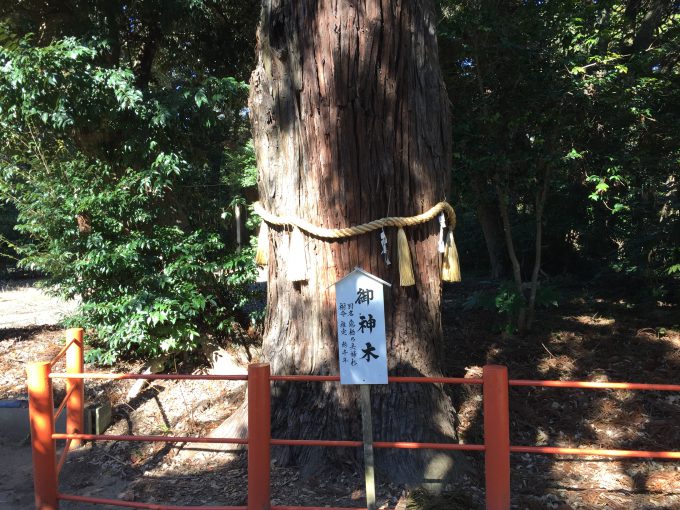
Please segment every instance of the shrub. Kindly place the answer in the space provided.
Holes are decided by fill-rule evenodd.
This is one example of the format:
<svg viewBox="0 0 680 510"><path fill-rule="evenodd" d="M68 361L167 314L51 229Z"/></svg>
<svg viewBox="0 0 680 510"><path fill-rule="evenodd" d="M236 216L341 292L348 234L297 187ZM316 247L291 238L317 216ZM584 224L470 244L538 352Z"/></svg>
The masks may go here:
<svg viewBox="0 0 680 510"><path fill-rule="evenodd" d="M247 86L235 79L178 67L164 70L173 83L141 82L139 72L110 61L110 41L97 38L60 37L40 46L30 33L0 48L0 197L18 209L18 229L30 241L19 248L22 266L44 272L53 291L66 298L81 297L82 305L70 322L94 330L96 347L90 354L101 363L111 363L121 355L145 357L194 351L207 335L228 335L234 322L246 325L251 318L241 309L250 296L255 272L251 248L237 249L229 234L228 207L243 200L242 189L253 184L253 152L248 146L247 120L244 110Z"/></svg>

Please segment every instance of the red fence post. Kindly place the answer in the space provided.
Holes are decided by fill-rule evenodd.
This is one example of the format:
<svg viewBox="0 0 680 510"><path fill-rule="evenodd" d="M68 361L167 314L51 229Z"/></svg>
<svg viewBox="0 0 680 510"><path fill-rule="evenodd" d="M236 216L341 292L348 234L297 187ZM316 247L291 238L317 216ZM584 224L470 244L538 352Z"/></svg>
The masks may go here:
<svg viewBox="0 0 680 510"><path fill-rule="evenodd" d="M68 398L67 405L66 434L81 434L85 433L84 426L84 379L67 379L66 384L67 396L73 387L73 390ZM66 369L67 373L82 373L84 370L83 347L83 328L75 328L67 331L66 343L72 342L66 352ZM75 439L71 443L71 447L75 448L81 445L82 441Z"/></svg>
<svg viewBox="0 0 680 510"><path fill-rule="evenodd" d="M54 410L51 380L49 378L51 367L50 362L34 362L27 365L27 383L29 398L29 408L35 499L36 510L57 510L59 506L58 501L56 458L55 441L51 438L54 431Z"/></svg>
<svg viewBox="0 0 680 510"><path fill-rule="evenodd" d="M486 510L510 510L510 457L508 380L507 367L498 365L486 365L483 370L483 396L485 452L486 496Z"/></svg>
<svg viewBox="0 0 680 510"><path fill-rule="evenodd" d="M248 505L248 510L270 510L270 442L271 438L270 381L270 369L269 364L251 364L248 368Z"/></svg>

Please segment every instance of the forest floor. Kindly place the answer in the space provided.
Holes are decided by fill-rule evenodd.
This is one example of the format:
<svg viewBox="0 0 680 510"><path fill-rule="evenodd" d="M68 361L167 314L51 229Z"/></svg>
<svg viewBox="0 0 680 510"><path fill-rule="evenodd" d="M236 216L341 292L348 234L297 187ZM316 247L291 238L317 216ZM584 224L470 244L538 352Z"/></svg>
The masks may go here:
<svg viewBox="0 0 680 510"><path fill-rule="evenodd" d="M501 333L505 323L495 312L463 309L466 301L476 291L491 287L480 281L447 286L443 298L443 317L446 345L446 376L479 377L486 363L507 364L511 378L677 383L680 372L680 319L678 309L660 304L643 308L624 301L621 292L600 293L581 287L566 290L559 307L539 311L535 332L523 337ZM675 393L527 388L511 388L511 444L647 450L680 450L680 396ZM214 455L160 443L101 443L73 450L61 474L61 492L173 504L246 504L247 470L243 454L240 450ZM513 509L680 509L680 462L512 454ZM87 402L110 401L115 419L107 434L205 435L239 407L245 395L244 383L207 384L199 381L157 381L145 387L132 399L129 394L133 381L87 381ZM24 368L26 361L48 359L59 351L64 336L54 324L12 324L0 330L0 399L25 399ZM272 501L277 505L364 506L362 479L358 473L302 479L296 469L272 466ZM483 454L469 453L467 472L436 498L387 483L378 483L378 505L384 508L459 509L484 508ZM30 450L27 440L9 441L0 429L0 510L27 510L33 508ZM464 443L483 443L480 387L456 385L449 390L459 412L458 433ZM245 354L240 351L224 352L214 367L232 372L245 366ZM122 363L112 368L117 372L141 372L145 367L140 363ZM94 508L90 505L63 503L63 510ZM208 371L210 367L188 369L180 364L170 371ZM63 384L55 382L55 399L64 396ZM0 302L8 296L0 288Z"/></svg>

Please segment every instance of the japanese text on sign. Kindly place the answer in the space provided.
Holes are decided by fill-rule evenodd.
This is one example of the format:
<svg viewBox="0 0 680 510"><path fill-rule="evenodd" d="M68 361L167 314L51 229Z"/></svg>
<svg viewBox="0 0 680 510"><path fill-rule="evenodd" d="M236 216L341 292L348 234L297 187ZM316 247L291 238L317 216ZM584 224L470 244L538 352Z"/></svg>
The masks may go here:
<svg viewBox="0 0 680 510"><path fill-rule="evenodd" d="M361 270L357 269L336 284L336 296L338 327L338 347L341 384L387 384L386 343L385 339L384 282Z"/></svg>

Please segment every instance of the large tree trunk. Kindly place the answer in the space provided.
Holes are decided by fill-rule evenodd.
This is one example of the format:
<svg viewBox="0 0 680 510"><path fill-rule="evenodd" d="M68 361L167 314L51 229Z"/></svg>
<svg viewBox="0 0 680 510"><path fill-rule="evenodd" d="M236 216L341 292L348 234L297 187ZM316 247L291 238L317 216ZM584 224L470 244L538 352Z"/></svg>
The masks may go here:
<svg viewBox="0 0 680 510"><path fill-rule="evenodd" d="M331 1L264 0L258 35L258 63L251 79L250 111L259 172L259 194L264 208L277 215L294 215L326 228L348 227L390 215L410 216L423 212L447 196L451 158L449 104L438 65L434 7L431 1ZM281 229L270 229L268 302L263 351L275 374L339 374L333 283L358 266L394 284L386 293L386 313L390 375L440 375L442 340L440 309L440 256L437 251L438 222L407 229L417 285L400 288L396 259L396 231L387 231L393 264L387 268L381 256L378 232L335 242L305 237L308 281L294 284L287 279L288 233ZM276 437L351 439L361 438L355 387L288 383L275 386L273 405L273 429ZM454 436L452 403L440 387L413 384L373 388L374 429L376 440L451 440ZM279 462L300 464L310 474L328 465L330 459L355 459L358 452L341 452L329 448L277 449L273 451ZM377 470L388 471L393 480L406 480L423 470L425 455L393 451L378 451Z"/></svg>

